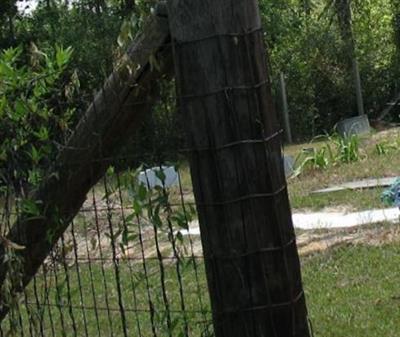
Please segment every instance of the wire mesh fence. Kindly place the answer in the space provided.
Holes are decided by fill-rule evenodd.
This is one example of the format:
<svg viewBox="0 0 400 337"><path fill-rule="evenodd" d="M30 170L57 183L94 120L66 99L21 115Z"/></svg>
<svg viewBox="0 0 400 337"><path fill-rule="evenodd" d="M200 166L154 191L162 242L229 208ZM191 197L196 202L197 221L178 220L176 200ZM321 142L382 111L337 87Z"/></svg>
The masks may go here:
<svg viewBox="0 0 400 337"><path fill-rule="evenodd" d="M177 168L176 187L164 171L167 157L154 141L148 152L153 169L137 168L145 157L114 156L111 150L118 144L109 138L126 131L123 117L108 129L107 122L113 123L105 106L132 109L155 103L146 86L139 85L137 94L133 96L130 64L110 76L81 121L55 166L53 189L44 189L47 200L51 198L57 179L69 182L69 176L86 175L80 182L86 186L95 183L85 200L70 201L76 196L80 198L83 190L74 185L65 186L66 200L57 192L58 201L53 209L38 213L36 201L23 199L23 183L17 182L17 188L10 186L9 200L4 202L8 226L4 227L4 237L12 233L28 245L22 267L12 250L5 255L10 280L9 299L5 303L10 311L2 334L17 333L22 335L123 336L212 336L211 311L206 284L204 259L199 238L193 239L188 228L197 219L188 169ZM202 184L206 197L196 203L203 209L209 228L207 259L213 270L207 277L220 303L213 309L214 322L220 331L250 331L261 325L278 336L274 321L279 317L290 317L290 322L283 330L296 334L297 325L303 325L302 315L296 316L304 307L304 295L301 286L297 257L289 213L268 217L266 212L284 211L288 207L280 153L279 131L275 122L265 126L261 120L268 117L257 103L259 99L270 108L268 75L264 66L260 74L247 75L242 85L232 78L209 93L204 87L205 94L180 95L182 99L199 101L210 97L210 111L221 103L219 107L223 113L218 134L218 116L207 113L197 120L207 135L201 147L195 140L189 152L197 160L202 157L202 164L194 165L199 178L204 171ZM261 27L256 27L247 33L213 34L206 38L182 43L191 47L198 42L226 40L230 48L239 43L248 56L235 60L253 66L249 42L262 46ZM18 224L27 213L37 218L46 217L46 225L39 232L47 238L26 238L28 234L39 235ZM165 99L152 110L159 118L173 110L175 100L168 90ZM257 171L261 184L252 179L238 189L234 188L240 179ZM165 31L157 45L149 50L139 45L137 53L164 49ZM243 154L252 165L236 165L235 158ZM258 219L253 209L264 209L262 201L273 200ZM257 232L266 240L254 240L250 246L246 235L253 236ZM227 180L221 179L222 169L229 169L228 160L232 166ZM250 288L260 286L262 295L257 299ZM242 132L238 131L240 119L246 120L247 128ZM256 162L266 165L266 176L259 172ZM267 274L274 269L280 282L276 283ZM156 76L155 71L144 75L139 72L137 78ZM94 170L95 166L108 168L107 174ZM221 162L215 165L215 177L210 171L214 160ZM243 296L232 296L231 289L239 290ZM29 266L27 254L32 254L33 265ZM74 208L84 202L77 216ZM234 109L235 100L244 110ZM254 62L261 61L264 55L260 53ZM256 226L261 222L265 224L263 231ZM85 158L85 154L95 154L94 158ZM283 226L271 226L275 220ZM174 167L169 166L170 173L175 174ZM273 109L267 109L273 120ZM248 108L254 115L245 115ZM128 143L124 151L131 151ZM252 273L242 274L252 268Z"/></svg>
<svg viewBox="0 0 400 337"><path fill-rule="evenodd" d="M87 195L84 204L27 288L17 297L10 298L12 309L1 325L0 336L6 336L12 331L18 336L213 336L212 316L205 272L204 260L200 238L189 169L185 158L160 151L147 151L146 164L141 156L121 154L103 160L110 166L106 175L99 180ZM391 309L396 299L396 281L400 276L389 264L400 256L398 244L398 224L382 223L361 228L297 230L297 242L303 264L304 284L314 330L328 334L329 323L322 321L320 312L347 331L352 329L378 331L382 327L372 319L366 323L365 319ZM2 190L1 210L2 238L27 206L23 204L18 184L14 183ZM289 191L295 192L302 180L306 182L314 176L321 177L326 173L314 171L289 182ZM394 329L399 320L390 311L381 318L383 329ZM172 129L176 127L169 106L168 110L158 107ZM18 262L10 255L10 262L15 264L13 270L18 278ZM298 201L292 194L293 205L299 209ZM141 145L133 143L128 148L138 149ZM351 197L358 198L360 193L369 194L362 190ZM173 96L166 95L168 102L174 102Z"/></svg>
<svg viewBox="0 0 400 337"><path fill-rule="evenodd" d="M4 287L9 287L9 298L0 299L9 305L10 312L0 326L0 336L137 336L141 337L176 336L213 336L212 313L206 277L205 260L203 253L190 175L186 157L188 151L184 146L173 81L161 82L161 98L146 118L144 127L133 137L134 141L125 144L123 152L96 158L94 165L108 167L107 173L99 179L97 174L88 180L97 182L90 190L78 214L73 218L27 287L21 291L12 288L13 279L17 283L24 272L13 252L24 248L6 240L7 234L22 214L35 213L35 206L26 202L24 193L26 181L8 180L6 186L1 186L1 244L10 249L4 262L12 267ZM316 331L324 331L327 337L332 332L323 317L331 319L338 325L352 325L360 331L367 328L378 331L381 326L363 322L373 313L371 306L387 312L393 308L388 299L397 300L395 281L400 277L397 272L385 267L386 257L397 258L400 254L398 245L389 245L399 237L397 225L379 224L362 229L317 229L297 231L297 242L302 259L305 278L305 291ZM292 201L297 210L304 208L303 190L315 185L315 180L327 178L318 169L326 170L336 176L344 171L337 167L340 160L322 157L322 165L318 166L318 155L321 145L312 150L314 157L305 157L311 167L305 167L304 174L288 183ZM271 240L272 235L265 235L264 241L254 239L260 246L249 252L213 257L220 260L237 259L229 267L236 280L243 276L236 272L238 264L246 265L248 256L266 254L271 261L289 246L294 246L296 239L290 231L287 242L280 245ZM261 317L260 311L273 322L273 311L279 312L277 302L290 309L305 295L302 291L284 302L278 295L266 306L253 306L251 314L243 314L243 307L233 313L244 322L246 317ZM242 184L241 197L229 201L235 204L230 211L224 210L224 218L236 219L241 232L253 220L243 216L245 208L254 206L253 201L240 199L248 192L248 185ZM225 143L219 146L197 148L191 151L214 153L235 146L265 146L270 154L269 141L280 142L281 130L264 139ZM220 94L220 102L228 103L227 114L232 113L238 94L230 86L209 95ZM276 207L260 199L257 203L266 223ZM258 188L258 184L249 177L244 164L235 164L243 157L238 149L234 156L235 171L242 170L244 176ZM264 275L270 282L277 271L285 267L270 262ZM400 323L390 313L381 318L387 328ZM131 109L150 103L145 99L138 97L124 108ZM252 83L249 87L238 87L242 91L257 91L268 82ZM294 123L303 116L298 108L291 106ZM377 291L377 298L371 300L370 282ZM158 45L164 50L174 45L170 41ZM227 298L237 296L224 289L221 293ZM289 288L282 282L276 286L287 293ZM227 235L231 233L215 226L215 232ZM68 162L78 172L81 162ZM357 306L368 308L366 315L356 310ZM206 118L206 127L214 116L210 113ZM224 167L210 168L225 174ZM204 140L211 143L212 135L206 134ZM237 45L243 37L239 34L234 40ZM232 130L241 123L232 120ZM267 196L250 194L248 199ZM216 203L220 208L224 201L218 199ZM48 232L49 242L55 234ZM271 247L262 246L267 241L271 243ZM273 158L277 164L280 159L278 155ZM222 130L217 124L214 133ZM280 187L279 192L287 189L285 185ZM227 239L236 241L234 234ZM293 269L285 266L287 274ZM271 234L279 229L271 227ZM343 161L349 168L352 163ZM366 292L360 290L364 283ZM263 171L254 173L265 176ZM194 99L189 96L180 99Z"/></svg>
<svg viewBox="0 0 400 337"><path fill-rule="evenodd" d="M105 176L93 187L81 209L51 252L30 284L24 291L22 296L15 300L13 309L1 326L2 335L7 335L7 331L15 331L22 336L208 336L212 334L209 298L206 283L200 238L191 236L187 229L196 222L196 217L188 169L183 166L176 165L167 167L169 176L165 176L166 166L149 169L127 170L120 171L110 168ZM9 225L16 216L17 203L11 199L7 202L2 216ZM8 229L3 228L4 235Z"/></svg>

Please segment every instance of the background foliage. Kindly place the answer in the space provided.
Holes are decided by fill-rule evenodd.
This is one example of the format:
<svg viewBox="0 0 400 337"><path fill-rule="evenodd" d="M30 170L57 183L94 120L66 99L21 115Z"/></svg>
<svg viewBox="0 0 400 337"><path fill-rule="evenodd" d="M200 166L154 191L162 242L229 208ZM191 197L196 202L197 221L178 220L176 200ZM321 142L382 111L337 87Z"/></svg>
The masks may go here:
<svg viewBox="0 0 400 337"><path fill-rule="evenodd" d="M356 115L356 103L351 71L348 66L349 60L343 28L346 18L337 8L348 5L351 9L350 27L353 35L354 52L359 64L364 97L365 109L371 119L375 119L393 97L397 94L400 53L399 23L400 9L398 0L261 0L260 4L266 40L269 50L271 71L277 108L280 112L279 73L284 72L286 78L292 127L295 140L309 139L324 132L330 132L336 123L342 118ZM17 10L16 0L1 1L0 10L0 48L4 50L11 47L19 49L19 64L24 67L29 64L32 42L45 54L54 54L56 46L71 47L73 51L66 70L75 76L80 85L79 92L69 104L72 116L69 126L73 127L91 100L94 91L99 88L125 46L134 36L143 19L154 5L154 1L124 0L40 0L35 11L23 13ZM160 153L169 152L173 158L179 149L184 146L174 102L161 102L147 118L140 137L134 139L134 150L141 149L146 161L151 162L147 154L158 149ZM167 82L164 89L173 92L173 85ZM54 100L47 102L46 109L53 109ZM55 90L63 90L55 85Z"/></svg>

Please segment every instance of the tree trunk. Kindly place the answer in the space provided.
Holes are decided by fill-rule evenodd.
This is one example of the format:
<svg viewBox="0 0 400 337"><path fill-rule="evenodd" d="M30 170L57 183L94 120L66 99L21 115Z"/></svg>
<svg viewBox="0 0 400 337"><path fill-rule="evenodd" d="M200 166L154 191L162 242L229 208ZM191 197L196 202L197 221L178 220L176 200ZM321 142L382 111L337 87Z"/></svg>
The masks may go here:
<svg viewBox="0 0 400 337"><path fill-rule="evenodd" d="M399 73L400 61L400 1L398 0L391 0L393 15L393 40L396 48L396 52L394 62L394 69L396 77L394 78L398 78ZM397 80L396 80L396 95L397 94L399 85L399 81Z"/></svg>
<svg viewBox="0 0 400 337"><path fill-rule="evenodd" d="M60 153L56 162L56 175L52 175L41 187L35 198L43 204L41 218L31 218L23 213L6 238L26 248L16 252L23 262L22 284L14 284L16 293L27 285L62 234L79 210L91 188L105 172L112 160L133 133L140 125L140 121L144 113L148 112L159 94L156 84L163 74L170 74L171 65L170 48L164 47L169 38L167 19L153 17L144 28L144 32L134 42L121 66L109 77L81 120L69 141ZM8 264L2 263L0 267L0 289L9 271ZM7 303L1 303L4 296L0 296L0 322L8 312ZM0 246L0 261L3 261L6 249L4 242ZM157 60L159 67L152 67L150 60Z"/></svg>
<svg viewBox="0 0 400 337"><path fill-rule="evenodd" d="M208 283L212 306L215 336L220 337L309 337L307 314L301 278L300 267L286 186L277 118L274 112L257 0L170 0L168 4L171 33L175 50L177 92L180 99L180 106L185 125L190 156L190 164L194 191L199 218Z"/></svg>
<svg viewBox="0 0 400 337"><path fill-rule="evenodd" d="M355 52L355 43L352 28L352 20L350 4L349 0L334 0L335 8L338 20L338 22L344 47L346 62L349 70L352 75L356 97L358 113L360 115L364 115L364 105L363 101L362 92L361 82L359 70Z"/></svg>

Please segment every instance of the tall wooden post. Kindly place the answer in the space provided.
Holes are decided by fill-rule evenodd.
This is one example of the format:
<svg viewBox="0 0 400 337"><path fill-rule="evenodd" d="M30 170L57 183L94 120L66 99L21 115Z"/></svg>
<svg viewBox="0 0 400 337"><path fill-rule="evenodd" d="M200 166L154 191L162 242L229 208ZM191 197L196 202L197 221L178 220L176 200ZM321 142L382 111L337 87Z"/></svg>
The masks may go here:
<svg viewBox="0 0 400 337"><path fill-rule="evenodd" d="M357 60L355 56L354 57L352 63L353 70L354 86L355 84L356 97L357 105L358 115L361 116L365 114L363 98L362 92L362 88L360 74Z"/></svg>
<svg viewBox="0 0 400 337"><path fill-rule="evenodd" d="M180 99L180 108L185 124L193 185L198 211L206 269L213 313L215 337L259 337L263 336L280 337L309 337L306 306L302 286L300 268L286 186L277 119L273 108L262 29L257 0L168 0L170 27L175 55L177 92Z"/></svg>
<svg viewBox="0 0 400 337"><path fill-rule="evenodd" d="M292 143L292 139L291 128L290 124L289 111L287 97L286 85L284 75L281 71L280 76L281 97L282 99L282 108L284 120L286 137L287 142L290 144Z"/></svg>

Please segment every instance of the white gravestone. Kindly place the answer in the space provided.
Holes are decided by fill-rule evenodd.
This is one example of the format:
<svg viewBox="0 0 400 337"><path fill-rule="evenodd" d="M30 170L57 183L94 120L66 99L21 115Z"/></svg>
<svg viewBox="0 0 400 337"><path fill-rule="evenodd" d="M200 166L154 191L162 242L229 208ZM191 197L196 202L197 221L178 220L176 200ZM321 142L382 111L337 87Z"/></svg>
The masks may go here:
<svg viewBox="0 0 400 337"><path fill-rule="evenodd" d="M157 186L162 187L170 187L178 184L178 174L174 166L162 166L160 167L153 167L139 173L138 179L140 184L142 184L148 188L152 189ZM162 171L165 178L164 182L157 176Z"/></svg>

